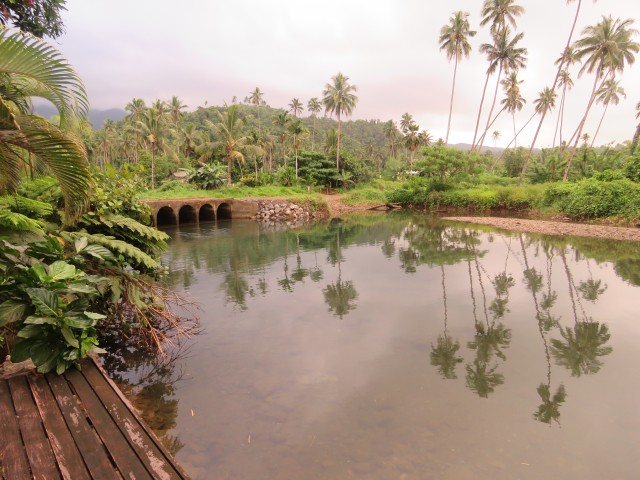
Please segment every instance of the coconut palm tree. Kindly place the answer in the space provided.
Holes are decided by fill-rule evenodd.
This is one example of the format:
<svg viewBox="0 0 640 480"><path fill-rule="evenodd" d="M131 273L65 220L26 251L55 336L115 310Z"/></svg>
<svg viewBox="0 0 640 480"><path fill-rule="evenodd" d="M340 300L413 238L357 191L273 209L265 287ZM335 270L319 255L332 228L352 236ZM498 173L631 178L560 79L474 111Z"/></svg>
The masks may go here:
<svg viewBox="0 0 640 480"><path fill-rule="evenodd" d="M357 87L349 83L349 78L341 73L337 73L332 79L332 83L327 83L323 92L322 102L325 108L325 111L336 115L338 123L337 136L336 163L336 168L339 172L340 141L341 131L341 115L350 116L357 103L358 98L355 94Z"/></svg>
<svg viewBox="0 0 640 480"><path fill-rule="evenodd" d="M468 40L469 37L473 37L477 32L470 29L468 18L469 14L462 11L456 11L451 16L448 24L442 27L439 38L440 50L444 50L448 60L454 60L454 69L451 94L447 130L445 141L447 145L449 136L453 104L458 63L461 57L469 57L471 50L471 46Z"/></svg>
<svg viewBox="0 0 640 480"><path fill-rule="evenodd" d="M524 37L524 33L518 33L512 40L510 37L510 31L508 27L504 27L494 34L494 44L484 44L480 47L482 52L487 54L490 61L490 65L489 70L497 71L497 80L494 92L494 97L487 118L487 123L484 132L487 132L490 126L493 110L495 105L502 72L508 73L526 67L527 57L527 49L517 46L518 42ZM484 135L478 141L479 145L478 151L482 150Z"/></svg>
<svg viewBox="0 0 640 480"><path fill-rule="evenodd" d="M518 79L518 71L512 71L509 76L502 81L502 83L506 96L501 102L504 109L512 115L512 119L514 134L514 148L517 148L517 136L515 118L515 111L521 111L527 101L521 96L520 85L524 81Z"/></svg>
<svg viewBox="0 0 640 480"><path fill-rule="evenodd" d="M257 86L249 95L248 99L250 103L258 108L258 136L261 136L261 122L260 107L264 104L263 96L263 92Z"/></svg>
<svg viewBox="0 0 640 480"><path fill-rule="evenodd" d="M139 129L145 142L151 150L151 189L155 190L155 161L157 153L159 149L166 151L170 151L166 144L166 139L168 135L167 117L165 113L156 107L161 106L157 103L145 111L142 117L137 123Z"/></svg>
<svg viewBox="0 0 640 480"><path fill-rule="evenodd" d="M279 135L282 147L282 152L283 162L285 167L287 166L286 155L286 143L285 145L287 131L287 127L290 121L289 114L285 111L280 111L277 115L272 118L272 124L280 129Z"/></svg>
<svg viewBox="0 0 640 480"><path fill-rule="evenodd" d="M574 87L574 83L567 69L561 71L558 81L558 85L562 90L557 122L556 123L556 131L553 142L552 147L555 147L556 143L556 134L559 134L559 143L562 147L562 135L564 119L564 113L566 92Z"/></svg>
<svg viewBox="0 0 640 480"><path fill-rule="evenodd" d="M170 101L166 106L169 114L174 125L177 126L178 122L183 118L184 114L182 110L189 107L181 102L178 96L173 95Z"/></svg>
<svg viewBox="0 0 640 480"><path fill-rule="evenodd" d="M495 130L492 135L492 137L494 141L494 147L497 147L497 141L500 137L500 132L497 130Z"/></svg>
<svg viewBox="0 0 640 480"><path fill-rule="evenodd" d="M301 124L301 119L295 118L288 126L289 133L291 133L293 140L293 144L295 159L295 166L296 178L298 178L298 155L300 144L300 139L304 136L309 134L308 129Z"/></svg>
<svg viewBox="0 0 640 480"><path fill-rule="evenodd" d="M125 106L125 110L129 113L125 117L125 121L129 122L132 125L137 126L137 122L142 121L144 114L147 109L147 107L143 99L138 98L134 98ZM136 129L136 146L134 152L134 160L136 164L139 160L139 149L140 139L137 127Z"/></svg>
<svg viewBox="0 0 640 480"><path fill-rule="evenodd" d="M516 4L514 0L485 0L482 7L481 13L482 19L480 25L483 26L490 24L490 29L492 33L498 32L499 30L503 29L509 24L514 28L516 28L516 17L518 17L524 13L524 8Z"/></svg>
<svg viewBox="0 0 640 480"><path fill-rule="evenodd" d="M485 0L481 13L482 14L481 27L490 24L490 30L495 44L495 40L500 37L502 30L506 29L508 24L515 28L516 26L516 18L524 12L524 8L518 5L512 0ZM497 67L492 57L486 51L489 65L481 99L472 145L475 145L483 106L489 79L489 78L495 71ZM481 52L484 52L481 45Z"/></svg>
<svg viewBox="0 0 640 480"><path fill-rule="evenodd" d="M313 97L308 101L307 105L307 109L311 115L313 119L312 142L312 150L315 150L315 137L316 121L317 115L322 109L322 105L317 97Z"/></svg>
<svg viewBox="0 0 640 480"><path fill-rule="evenodd" d="M242 152L242 148L248 144L248 138L243 135L244 121L240 116L237 105L231 105L224 113L217 111L219 121L216 123L208 122L208 126L213 129L217 137L222 139L214 143L222 148L224 152L224 157L227 161L227 184L231 186L231 178L232 164L234 160L244 164L245 158Z"/></svg>
<svg viewBox="0 0 640 480"><path fill-rule="evenodd" d="M0 29L0 191L12 193L16 190L22 179L21 170L23 164L32 168L36 161L43 162L58 180L65 202L66 221L70 222L78 218L88 206L90 191L93 185L86 148L80 139L67 131L73 124L76 118L85 118L88 111L88 100L83 82L66 60L52 47L40 39L17 32ZM56 108L60 117L60 126L56 126L41 117L31 114L29 100L33 97L41 97L51 102Z"/></svg>
<svg viewBox="0 0 640 480"><path fill-rule="evenodd" d="M602 21L595 25L586 27L583 31L583 37L576 41L576 58L580 61L584 60L583 66L579 72L579 76L586 72L594 74L594 81L591 94L584 114L577 128L573 147L564 172L563 181L567 180L572 161L578 146L579 139L596 96L598 89L602 87L605 81L614 76L616 72L623 72L626 65L635 63L635 55L640 49L640 44L633 39L639 32L632 27L634 19L621 20L603 16Z"/></svg>
<svg viewBox="0 0 640 480"><path fill-rule="evenodd" d="M383 132L386 139L387 139L390 151L391 157L396 158L396 148L400 134L400 133L394 120L388 120L383 126Z"/></svg>
<svg viewBox="0 0 640 480"><path fill-rule="evenodd" d="M518 71L512 71L509 76L501 81L501 84L505 92L505 97L500 102L502 106L501 108L490 122L480 138L479 142L481 146L489 129L495 122L502 112L506 110L512 112L514 127L514 142L517 135L515 129L515 110L521 110L526 102L520 93L520 89L519 84L523 82L517 79Z"/></svg>
<svg viewBox="0 0 640 480"><path fill-rule="evenodd" d="M550 87L546 87L539 93L539 97L534 102L535 110L534 115L537 114L543 115L555 107L556 93ZM519 182L521 184L528 169L531 157L531 150L529 150L520 176ZM532 144L534 144L540 131L541 124L539 124L534 137Z"/></svg>
<svg viewBox="0 0 640 480"><path fill-rule="evenodd" d="M405 145L409 152L410 158L410 169L412 172L413 166L414 156L415 152L420 145L419 126L413 121L408 127L404 139Z"/></svg>
<svg viewBox="0 0 640 480"><path fill-rule="evenodd" d="M619 86L619 82L615 78L611 78L606 80L596 93L596 103L601 103L604 105L604 109L596 130L592 139L590 147L594 146L595 139L598 134L607 111L609 104L613 103L614 105L618 105L620 100L620 95L626 99L626 94L625 89Z"/></svg>
<svg viewBox="0 0 640 480"><path fill-rule="evenodd" d="M293 114L294 118L297 118L299 114L301 114L303 110L303 105L298 98L293 98L291 102L289 104L289 111Z"/></svg>

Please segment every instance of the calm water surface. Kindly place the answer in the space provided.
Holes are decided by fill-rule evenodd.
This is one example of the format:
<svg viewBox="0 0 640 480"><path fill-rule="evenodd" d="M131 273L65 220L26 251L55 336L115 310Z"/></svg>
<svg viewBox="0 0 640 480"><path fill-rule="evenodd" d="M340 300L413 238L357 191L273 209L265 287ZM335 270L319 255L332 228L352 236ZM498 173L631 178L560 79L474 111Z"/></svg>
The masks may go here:
<svg viewBox="0 0 640 480"><path fill-rule="evenodd" d="M588 239L564 239L511 233L440 221L429 217L393 214L355 217L286 231L238 221L171 229L171 248L163 260L173 271L169 284L201 303L201 334L188 341L188 351L161 362L129 353L107 358L105 363L193 479L640 479L640 431L638 367L640 363L640 245Z"/></svg>

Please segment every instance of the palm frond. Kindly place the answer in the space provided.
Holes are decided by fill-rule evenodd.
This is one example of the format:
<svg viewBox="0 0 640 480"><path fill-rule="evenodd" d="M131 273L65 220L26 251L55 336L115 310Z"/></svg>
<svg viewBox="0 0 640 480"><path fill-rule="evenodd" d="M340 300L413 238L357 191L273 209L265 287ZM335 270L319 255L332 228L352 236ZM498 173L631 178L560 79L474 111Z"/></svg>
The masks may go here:
<svg viewBox="0 0 640 480"><path fill-rule="evenodd" d="M56 49L38 38L18 32L11 33L6 29L0 31L0 73L5 73L18 78L30 78L42 85L46 85L49 90L49 99L56 97L55 106L63 104L68 107L70 111L76 112L82 116L86 116L88 112L88 100L84 85L80 78L73 69Z"/></svg>
<svg viewBox="0 0 640 480"><path fill-rule="evenodd" d="M66 222L72 222L87 208L91 189L93 185L87 154L84 144L74 136L40 117L29 115L16 115L17 122L20 126L20 130L16 132L9 132L5 138L0 138L0 144L4 143L21 148L35 155L44 162L58 180L65 200ZM7 159L0 155L0 163L4 163Z"/></svg>

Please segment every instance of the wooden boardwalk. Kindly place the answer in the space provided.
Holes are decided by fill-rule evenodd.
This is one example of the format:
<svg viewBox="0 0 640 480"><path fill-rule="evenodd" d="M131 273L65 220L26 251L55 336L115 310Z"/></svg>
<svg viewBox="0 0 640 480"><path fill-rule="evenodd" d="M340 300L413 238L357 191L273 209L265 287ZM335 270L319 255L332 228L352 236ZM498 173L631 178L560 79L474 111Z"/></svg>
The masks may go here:
<svg viewBox="0 0 640 480"><path fill-rule="evenodd" d="M120 391L93 359L84 362L81 371L73 369L60 377L54 374L17 376L8 380L0 380L0 479L7 480L35 479L40 480L68 479L72 480L95 479L150 479L171 480L188 478L159 441L144 423Z"/></svg>

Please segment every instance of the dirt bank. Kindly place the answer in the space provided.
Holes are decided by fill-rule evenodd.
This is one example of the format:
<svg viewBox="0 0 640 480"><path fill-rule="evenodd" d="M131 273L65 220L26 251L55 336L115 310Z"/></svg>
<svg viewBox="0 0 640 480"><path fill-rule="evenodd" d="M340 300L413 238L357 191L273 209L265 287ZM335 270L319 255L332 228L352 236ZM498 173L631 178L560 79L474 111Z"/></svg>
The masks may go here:
<svg viewBox="0 0 640 480"><path fill-rule="evenodd" d="M640 228L630 228L563 222L495 217L442 217L445 219L493 226L499 228L522 232L535 233L564 236L580 236L631 241L640 241Z"/></svg>

